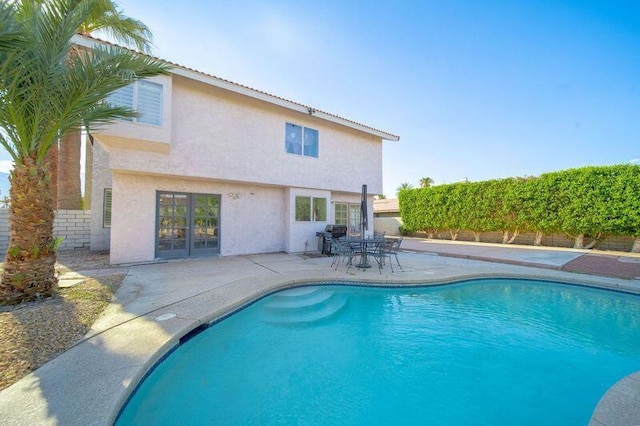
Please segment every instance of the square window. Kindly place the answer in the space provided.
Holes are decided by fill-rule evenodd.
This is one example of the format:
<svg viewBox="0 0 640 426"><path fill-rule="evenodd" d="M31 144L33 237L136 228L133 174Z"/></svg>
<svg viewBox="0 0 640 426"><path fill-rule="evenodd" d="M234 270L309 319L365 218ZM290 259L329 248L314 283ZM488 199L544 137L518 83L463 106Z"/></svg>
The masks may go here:
<svg viewBox="0 0 640 426"><path fill-rule="evenodd" d="M319 134L318 130L312 129L289 123L286 123L285 130L285 149L287 153L297 155L318 158L319 148Z"/></svg>
<svg viewBox="0 0 640 426"><path fill-rule="evenodd" d="M286 152L291 154L302 155L302 128L303 127L288 123L286 125Z"/></svg>
<svg viewBox="0 0 640 426"><path fill-rule="evenodd" d="M159 126L161 125L162 107L162 86L159 84L146 81L138 81L137 106L137 122Z"/></svg>
<svg viewBox="0 0 640 426"><path fill-rule="evenodd" d="M304 131L304 152L303 152L305 156L313 157L318 158L318 131L310 128L305 128Z"/></svg>
<svg viewBox="0 0 640 426"><path fill-rule="evenodd" d="M133 110L135 105L134 100L134 85L132 84L121 88L111 93L107 98L107 102L112 105L115 106L125 107ZM130 117L122 118L122 120L129 121L134 121L134 118Z"/></svg>
<svg viewBox="0 0 640 426"><path fill-rule="evenodd" d="M296 197L295 206L295 221L311 221L311 197Z"/></svg>
<svg viewBox="0 0 640 426"><path fill-rule="evenodd" d="M119 89L111 93L107 98L107 102L114 106L126 107L136 112L136 116L132 118L123 118L123 120L130 121L158 126L162 126L162 94L163 88L161 84L154 83L149 81L141 80Z"/></svg>
<svg viewBox="0 0 640 426"><path fill-rule="evenodd" d="M324 198L317 198L313 197L313 211L314 213L313 220L322 222L326 221L327 205L327 200Z"/></svg>

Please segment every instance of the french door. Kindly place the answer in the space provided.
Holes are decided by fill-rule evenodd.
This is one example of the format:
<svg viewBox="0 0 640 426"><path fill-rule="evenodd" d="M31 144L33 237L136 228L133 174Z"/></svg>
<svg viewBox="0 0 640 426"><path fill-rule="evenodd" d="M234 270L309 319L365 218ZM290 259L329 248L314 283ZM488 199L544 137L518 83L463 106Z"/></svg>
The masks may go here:
<svg viewBox="0 0 640 426"><path fill-rule="evenodd" d="M341 203L335 202L334 214L335 224L342 225L347 225L349 236L359 236L361 232L361 215L360 211L361 207L360 204Z"/></svg>
<svg viewBox="0 0 640 426"><path fill-rule="evenodd" d="M220 195L212 194L201 194L162 192L157 192L156 235L156 257L161 258L194 257L219 254L220 249L219 229L220 223Z"/></svg>
<svg viewBox="0 0 640 426"><path fill-rule="evenodd" d="M360 204L349 204L349 226L348 230L350 236L361 236L361 208Z"/></svg>

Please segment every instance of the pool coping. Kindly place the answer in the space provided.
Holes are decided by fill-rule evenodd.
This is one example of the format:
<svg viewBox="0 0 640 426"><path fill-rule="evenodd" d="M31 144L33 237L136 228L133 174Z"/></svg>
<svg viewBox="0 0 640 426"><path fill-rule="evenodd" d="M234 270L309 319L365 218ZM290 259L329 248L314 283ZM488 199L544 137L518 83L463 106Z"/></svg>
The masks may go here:
<svg viewBox="0 0 640 426"><path fill-rule="evenodd" d="M327 270L329 259L304 259L297 257L283 259L280 263L251 259L252 263L270 272L230 279L212 287L164 305L149 306L136 314L135 298L127 300L126 294L110 306L107 313L81 342L10 387L0 392L0 417L6 425L39 424L113 424L121 408L138 384L160 359L175 348L191 330L217 320L271 293L304 285L362 283L366 285L407 287L440 285L480 278L509 278L556 281L564 283L640 294L640 282L575 274L556 270L491 264L471 260L438 258L434 256L415 255L416 263L408 273L378 275L374 270L345 276L344 271ZM594 411L590 424L597 425L630 424L618 422L621 408L635 423L640 423L640 404L629 407L628 396L640 396L640 371L622 379L605 394ZM124 284L133 293L144 294L143 275L152 280L157 265L133 266ZM167 265L160 273L182 268L188 280L188 271L195 261L185 261ZM159 317L170 314L174 316L164 321L155 321ZM213 273L220 264L209 261ZM130 306L132 312L123 312L122 306ZM426 267L419 267L420 262L430 264ZM28 413L22 407L29 407Z"/></svg>

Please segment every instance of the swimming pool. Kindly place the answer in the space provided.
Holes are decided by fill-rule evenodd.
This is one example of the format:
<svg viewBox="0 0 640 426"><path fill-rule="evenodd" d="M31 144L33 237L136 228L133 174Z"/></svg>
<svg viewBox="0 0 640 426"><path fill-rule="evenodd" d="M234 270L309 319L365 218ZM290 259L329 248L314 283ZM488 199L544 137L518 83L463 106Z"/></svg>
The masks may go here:
<svg viewBox="0 0 640 426"><path fill-rule="evenodd" d="M215 324L176 349L146 377L123 410L116 424L421 424L586 424L601 395L620 378L640 369L640 296L546 282L518 280L475 280L446 286L379 288L351 286L304 287L273 294Z"/></svg>

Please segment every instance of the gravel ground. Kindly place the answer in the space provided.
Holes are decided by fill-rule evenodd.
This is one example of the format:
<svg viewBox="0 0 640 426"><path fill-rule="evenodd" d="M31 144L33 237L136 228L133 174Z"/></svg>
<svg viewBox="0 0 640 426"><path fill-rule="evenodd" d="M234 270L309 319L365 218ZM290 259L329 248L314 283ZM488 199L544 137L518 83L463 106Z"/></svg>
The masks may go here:
<svg viewBox="0 0 640 426"><path fill-rule="evenodd" d="M110 275L86 279L80 283L68 288L60 288L57 296L41 302L33 302L11 307L5 306L0 307L0 390L9 386L37 368L74 345L85 335L93 323L103 311L124 279L126 275ZM84 250L69 253L61 252L57 269L61 273L77 270L108 268L108 256L101 254L96 255Z"/></svg>

